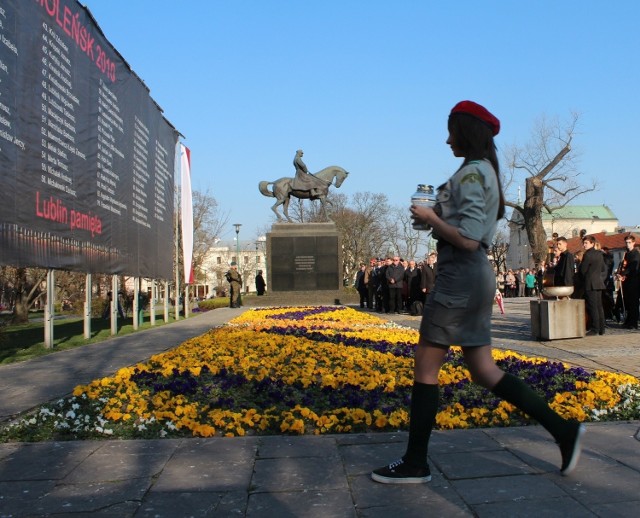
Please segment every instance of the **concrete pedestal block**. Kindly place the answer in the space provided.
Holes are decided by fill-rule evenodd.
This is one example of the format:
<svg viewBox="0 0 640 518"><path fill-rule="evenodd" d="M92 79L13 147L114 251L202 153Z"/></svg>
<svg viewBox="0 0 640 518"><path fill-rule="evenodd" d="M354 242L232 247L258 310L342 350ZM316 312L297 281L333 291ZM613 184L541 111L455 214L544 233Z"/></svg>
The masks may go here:
<svg viewBox="0 0 640 518"><path fill-rule="evenodd" d="M565 300L549 300L531 301L530 305L532 338L540 340L548 340L584 337L586 333L585 316L585 304L584 300L576 299L567 299Z"/></svg>
<svg viewBox="0 0 640 518"><path fill-rule="evenodd" d="M342 256L340 238L336 225L332 222L326 223L279 223L273 224L271 232L267 233L267 248L268 274L267 285L270 294L285 294L298 293L327 292L328 299L334 300L340 298L343 288Z"/></svg>

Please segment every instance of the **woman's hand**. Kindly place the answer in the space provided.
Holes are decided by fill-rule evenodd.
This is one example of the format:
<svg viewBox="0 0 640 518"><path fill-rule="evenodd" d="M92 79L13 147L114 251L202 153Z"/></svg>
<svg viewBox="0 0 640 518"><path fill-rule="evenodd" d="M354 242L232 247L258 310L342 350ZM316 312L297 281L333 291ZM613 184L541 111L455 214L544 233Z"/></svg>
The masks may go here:
<svg viewBox="0 0 640 518"><path fill-rule="evenodd" d="M434 211L431 207L414 205L410 206L411 217L415 222L432 226L433 217L437 217Z"/></svg>
<svg viewBox="0 0 640 518"><path fill-rule="evenodd" d="M410 205L411 218L416 222L429 225L438 236L458 248L468 251L474 251L480 246L478 241L472 240L461 235L457 228L442 220L438 214L431 207L416 205Z"/></svg>

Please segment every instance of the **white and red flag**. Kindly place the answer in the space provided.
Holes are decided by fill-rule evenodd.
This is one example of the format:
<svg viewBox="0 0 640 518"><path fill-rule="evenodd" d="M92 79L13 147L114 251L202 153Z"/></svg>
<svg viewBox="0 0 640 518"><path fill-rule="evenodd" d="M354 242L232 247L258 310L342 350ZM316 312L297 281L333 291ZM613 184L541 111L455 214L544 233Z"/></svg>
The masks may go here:
<svg viewBox="0 0 640 518"><path fill-rule="evenodd" d="M180 143L180 161L181 183L181 221L184 275L184 280L186 284L193 284L194 278L192 265L193 253L193 210L191 180L190 149Z"/></svg>

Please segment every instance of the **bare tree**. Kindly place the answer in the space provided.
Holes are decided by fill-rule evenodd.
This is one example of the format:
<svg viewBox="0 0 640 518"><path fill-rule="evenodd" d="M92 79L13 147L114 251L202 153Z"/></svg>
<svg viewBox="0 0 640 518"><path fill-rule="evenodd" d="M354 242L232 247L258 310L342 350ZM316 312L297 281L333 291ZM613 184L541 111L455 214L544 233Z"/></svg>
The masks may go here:
<svg viewBox="0 0 640 518"><path fill-rule="evenodd" d="M193 227L193 249L192 264L194 275L196 281L204 281L205 275L201 268L204 263L207 253L222 233L229 221L229 213L221 211L217 201L211 194L209 190L202 192L193 190L192 195ZM181 272L183 268L183 245L181 232L178 232L178 264ZM178 222L174 221L174 232L176 232L175 224L181 225L180 218L180 189L176 186L175 199L175 209L178 215ZM180 293L183 288L183 281L180 280Z"/></svg>
<svg viewBox="0 0 640 518"><path fill-rule="evenodd" d="M498 229L495 235L490 248L490 254L493 258L493 263L497 271L506 271L506 259L509 248L508 237L506 234L504 229Z"/></svg>
<svg viewBox="0 0 640 518"><path fill-rule="evenodd" d="M578 155L572 146L580 118L578 113L572 112L567 122L548 120L543 116L535 124L530 141L522 147L514 145L505 152L508 168L507 188L517 185L520 172L525 174L525 196L523 205L508 199L506 205L519 212L523 219L534 261L538 263L545 259L547 252L547 239L542 222L543 210L550 213L568 204L580 195L595 190L598 185L594 182L587 188L578 182L579 172L576 167Z"/></svg>
<svg viewBox="0 0 640 518"><path fill-rule="evenodd" d="M202 273L197 270L204 262L207 252L222 233L223 229L228 226L229 218L229 213L221 211L217 201L208 190L204 192L196 191L193 192L193 211L194 233L193 266L197 276Z"/></svg>
<svg viewBox="0 0 640 518"><path fill-rule="evenodd" d="M407 206L403 207L394 207L391 211L391 220L389 223L389 236L393 250L406 260L416 259L419 250L421 246L427 246L430 235L428 232L413 229L413 221Z"/></svg>
<svg viewBox="0 0 640 518"><path fill-rule="evenodd" d="M351 200L344 194L330 194L330 200L332 204L331 216L337 227L342 239L343 265L343 271L346 279L353 279L359 263L382 254L388 247L388 225L390 209L386 195L366 192L353 194Z"/></svg>
<svg viewBox="0 0 640 518"><path fill-rule="evenodd" d="M8 267L7 270L10 274L9 286L13 293L13 302L14 304L12 318L13 323L24 323L28 322L29 310L43 294L41 287L42 283L46 280L47 271L39 268L28 268L20 267L18 268Z"/></svg>

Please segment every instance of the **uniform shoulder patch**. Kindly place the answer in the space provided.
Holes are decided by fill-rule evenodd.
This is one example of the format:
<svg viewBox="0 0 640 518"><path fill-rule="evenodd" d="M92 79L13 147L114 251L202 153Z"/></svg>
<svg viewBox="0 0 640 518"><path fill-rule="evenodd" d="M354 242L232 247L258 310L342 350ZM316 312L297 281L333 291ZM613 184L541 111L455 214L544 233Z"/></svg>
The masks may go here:
<svg viewBox="0 0 640 518"><path fill-rule="evenodd" d="M484 186L484 179L482 175L476 172L472 172L467 174L460 180L461 185L462 184L469 183L479 183Z"/></svg>

